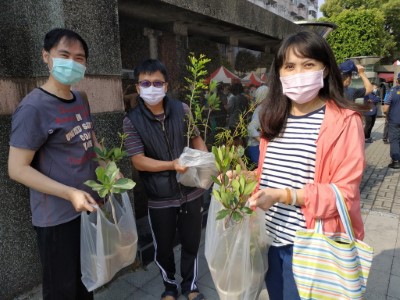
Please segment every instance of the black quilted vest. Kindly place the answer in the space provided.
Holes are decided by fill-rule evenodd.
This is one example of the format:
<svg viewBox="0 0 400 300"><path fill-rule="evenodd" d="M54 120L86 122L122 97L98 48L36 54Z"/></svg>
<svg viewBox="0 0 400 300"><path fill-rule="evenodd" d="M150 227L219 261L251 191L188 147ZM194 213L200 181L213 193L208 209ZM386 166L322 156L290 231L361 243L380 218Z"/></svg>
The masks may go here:
<svg viewBox="0 0 400 300"><path fill-rule="evenodd" d="M185 113L183 107L182 102L165 97L163 101L165 118L160 122L144 104L143 100L139 98L138 105L129 111L127 115L140 136L144 146L144 155L157 160L170 161L179 158L185 146L187 128L185 118ZM191 191L195 188L186 187L179 184L176 179L176 171L169 171L153 172L139 171L140 177L144 185L148 197L152 200L171 200L182 199Z"/></svg>

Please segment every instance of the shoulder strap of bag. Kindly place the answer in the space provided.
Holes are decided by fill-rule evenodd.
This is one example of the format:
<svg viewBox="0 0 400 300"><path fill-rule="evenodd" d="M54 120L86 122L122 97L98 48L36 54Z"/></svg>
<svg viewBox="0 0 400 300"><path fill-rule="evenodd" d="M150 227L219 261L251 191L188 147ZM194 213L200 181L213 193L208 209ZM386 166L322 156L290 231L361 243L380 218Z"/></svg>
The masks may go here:
<svg viewBox="0 0 400 300"><path fill-rule="evenodd" d="M346 232L350 239L354 241L355 240L354 235L354 233L351 221L345 202L342 194L338 187L334 184L330 184L336 196L336 205L342 222L344 226Z"/></svg>

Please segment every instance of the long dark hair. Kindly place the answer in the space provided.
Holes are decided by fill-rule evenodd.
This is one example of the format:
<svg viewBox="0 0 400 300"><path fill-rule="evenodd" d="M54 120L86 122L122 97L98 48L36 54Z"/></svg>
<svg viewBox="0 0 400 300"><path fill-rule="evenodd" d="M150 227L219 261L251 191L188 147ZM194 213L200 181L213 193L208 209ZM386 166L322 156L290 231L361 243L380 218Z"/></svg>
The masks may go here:
<svg viewBox="0 0 400 300"><path fill-rule="evenodd" d="M304 31L290 35L283 40L276 54L269 73L269 85L270 89L268 95L262 104L260 119L262 130L262 136L270 140L278 136L281 132L283 127L286 123L291 107L291 100L282 93L282 87L279 72L285 61L290 49L293 49L297 56L314 59L324 64L325 70L328 74L324 79L324 86L319 92L319 97L325 101L329 100L334 102L340 107L360 111L360 107L355 103L346 99L343 94L343 84L340 71L339 70L333 53L326 40L317 34L310 31Z"/></svg>

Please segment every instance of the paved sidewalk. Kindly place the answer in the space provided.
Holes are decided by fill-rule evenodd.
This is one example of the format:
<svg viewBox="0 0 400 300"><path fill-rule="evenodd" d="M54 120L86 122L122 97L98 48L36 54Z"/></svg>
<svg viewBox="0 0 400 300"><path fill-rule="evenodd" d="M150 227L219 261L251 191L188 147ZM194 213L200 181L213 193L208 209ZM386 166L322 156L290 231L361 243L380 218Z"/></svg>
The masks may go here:
<svg viewBox="0 0 400 300"><path fill-rule="evenodd" d="M373 263L368 282L367 292L365 299L370 300L400 300L400 230L399 226L400 204L400 171L386 168L390 161L389 152L389 145L383 144L381 139L383 130L383 119L378 119L374 127L373 137L375 141L366 145L367 167L361 184L362 211L366 234L364 241L373 247L375 251ZM135 271L125 269L123 274L110 283L96 291L95 300L121 300L125 299L152 300L158 300L163 289L162 281L157 268L154 263L150 263L145 269L141 268ZM218 296L211 278L204 255L204 229L199 258L199 288L206 298L212 300L217 300ZM40 292L34 291L29 295L22 296L16 299L40 299ZM259 299L269 299L264 289ZM179 245L175 249L176 257L179 258ZM179 300L186 299L180 295Z"/></svg>

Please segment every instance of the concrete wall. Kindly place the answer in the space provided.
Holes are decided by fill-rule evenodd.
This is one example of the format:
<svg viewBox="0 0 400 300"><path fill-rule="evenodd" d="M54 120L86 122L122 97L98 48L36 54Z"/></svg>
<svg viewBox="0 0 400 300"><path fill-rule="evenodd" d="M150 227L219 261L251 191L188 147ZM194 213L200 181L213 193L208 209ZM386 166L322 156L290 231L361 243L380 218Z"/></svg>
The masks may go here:
<svg viewBox="0 0 400 300"><path fill-rule="evenodd" d="M15 0L13 1L2 1L0 13L0 91L2 96L0 104L0 188L2 195L0 199L0 299L10 299L31 289L42 281L35 234L31 224L28 189L10 180L7 173L8 144L10 129L11 115L22 98L35 87L41 85L48 76L48 71L41 58L41 52L44 35L51 29L57 27L65 27L78 31L89 45L89 56L87 77L74 88L87 91L95 120L98 136L105 138L110 145L116 142L116 132L122 132L123 108L121 78L121 62L117 0L37 0L33 1ZM129 173L130 167L126 160L122 168L125 173Z"/></svg>

